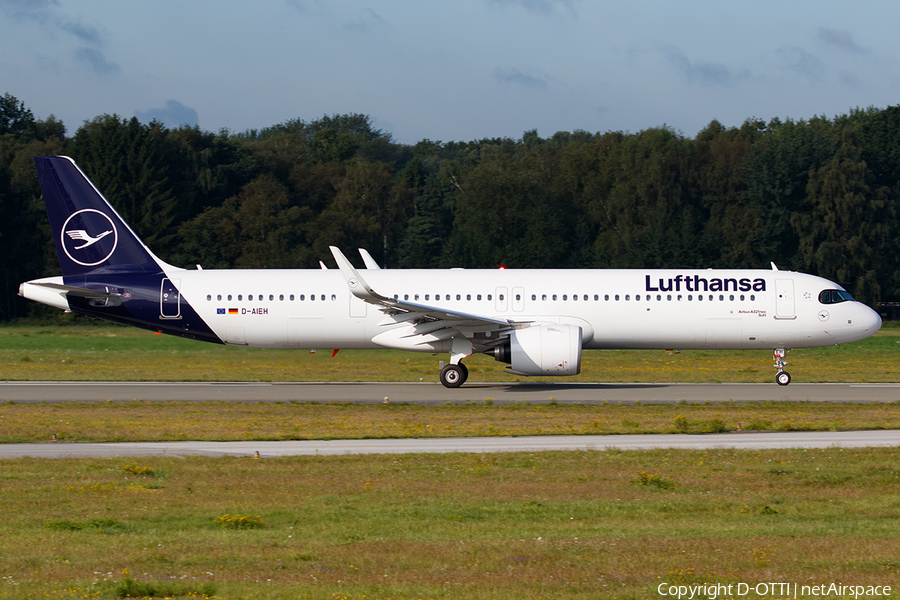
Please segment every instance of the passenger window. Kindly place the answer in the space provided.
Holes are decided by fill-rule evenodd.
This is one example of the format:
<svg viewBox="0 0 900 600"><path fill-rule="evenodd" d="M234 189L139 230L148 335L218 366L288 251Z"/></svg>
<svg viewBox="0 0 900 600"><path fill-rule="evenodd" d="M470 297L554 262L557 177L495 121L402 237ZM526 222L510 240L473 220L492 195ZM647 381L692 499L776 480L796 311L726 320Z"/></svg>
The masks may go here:
<svg viewBox="0 0 900 600"><path fill-rule="evenodd" d="M618 294L616 294L615 297L615 301L619 301L620 298Z"/></svg>
<svg viewBox="0 0 900 600"><path fill-rule="evenodd" d="M546 294L542 294L542 301L546 301L547 300L547 296Z"/></svg>
<svg viewBox="0 0 900 600"><path fill-rule="evenodd" d="M404 301L408 301L409 297L408 294L404 294Z"/></svg>
<svg viewBox="0 0 900 600"><path fill-rule="evenodd" d="M565 293L562 297L563 301L567 301L568 299L567 295Z"/></svg>
<svg viewBox="0 0 900 600"><path fill-rule="evenodd" d="M282 294L279 295L279 300L282 301L284 301L284 295Z"/></svg>
<svg viewBox="0 0 900 600"><path fill-rule="evenodd" d="M218 295L217 296L217 300L220 301L222 300L222 295L220 294Z"/></svg>
<svg viewBox="0 0 900 600"><path fill-rule="evenodd" d="M295 300L295 297L292 293L289 297L290 302Z"/></svg>
<svg viewBox="0 0 900 600"><path fill-rule="evenodd" d="M305 296L306 295L302 294L299 296L299 300L301 301L305 301Z"/></svg>
<svg viewBox="0 0 900 600"><path fill-rule="evenodd" d="M242 299L242 295L238 295L237 298L238 301L241 301Z"/></svg>
<svg viewBox="0 0 900 600"><path fill-rule="evenodd" d="M456 295L456 300L459 301L461 300L461 295L459 294Z"/></svg>
<svg viewBox="0 0 900 600"><path fill-rule="evenodd" d="M677 296L677 301L682 301L682 296L683 295L679 294Z"/></svg>
<svg viewBox="0 0 900 600"><path fill-rule="evenodd" d="M596 294L594 296L594 301L599 301L599 296L600 295ZM607 298L608 300L608 295Z"/></svg>
<svg viewBox="0 0 900 600"><path fill-rule="evenodd" d="M552 295L552 300L555 301L557 300L557 295L555 294Z"/></svg>
<svg viewBox="0 0 900 600"><path fill-rule="evenodd" d="M534 294L532 294L531 300L534 301L536 301L536 295Z"/></svg>
<svg viewBox="0 0 900 600"><path fill-rule="evenodd" d="M734 295L730 295L729 298L730 301L734 301L735 298Z"/></svg>
<svg viewBox="0 0 900 600"><path fill-rule="evenodd" d="M520 294L516 294L515 299L517 302L521 300L521 296Z"/></svg>
<svg viewBox="0 0 900 600"><path fill-rule="evenodd" d="M671 301L672 299L672 295L670 294L668 295L667 296L667 301Z"/></svg>
<svg viewBox="0 0 900 600"><path fill-rule="evenodd" d="M207 301L211 301L212 296L211 295L207 295Z"/></svg>
<svg viewBox="0 0 900 600"><path fill-rule="evenodd" d="M750 295L750 299L751 301L755 301L755 295Z"/></svg>
<svg viewBox="0 0 900 600"><path fill-rule="evenodd" d="M310 301L315 301L315 294L311 294L309 298L310 298ZM396 294L394 297L395 301L397 298Z"/></svg>
<svg viewBox="0 0 900 600"><path fill-rule="evenodd" d="M745 300L745 296L743 294L739 296L740 300L740 301L744 301Z"/></svg>
<svg viewBox="0 0 900 600"><path fill-rule="evenodd" d="M498 296L498 300L502 302L505 298L505 295L503 294L499 294Z"/></svg>
<svg viewBox="0 0 900 600"><path fill-rule="evenodd" d="M577 294L573 294L573 301L577 301L578 300L578 296Z"/></svg>
<svg viewBox="0 0 900 600"><path fill-rule="evenodd" d="M609 300L609 296L607 293L604 297L605 301L608 301Z"/></svg>
<svg viewBox="0 0 900 600"><path fill-rule="evenodd" d="M417 301L419 300L419 295L417 294L414 295L414 300Z"/></svg>
<svg viewBox="0 0 900 600"><path fill-rule="evenodd" d="M466 300L469 301L471 301L471 294L467 294L466 296Z"/></svg>
<svg viewBox="0 0 900 600"><path fill-rule="evenodd" d="M724 301L724 295L719 295L719 301Z"/></svg>
<svg viewBox="0 0 900 600"><path fill-rule="evenodd" d="M477 300L480 301L482 300L482 295L480 294L479 293L476 297Z"/></svg>
<svg viewBox="0 0 900 600"><path fill-rule="evenodd" d="M424 298L425 298L425 301L429 301L430 297L429 293L428 295L427 293Z"/></svg>
<svg viewBox="0 0 900 600"><path fill-rule="evenodd" d="M448 293L445 297L445 298L448 302L451 298L449 294Z"/></svg>
<svg viewBox="0 0 900 600"><path fill-rule="evenodd" d="M641 298L641 295L637 295L636 294L635 298L638 302Z"/></svg>
<svg viewBox="0 0 900 600"><path fill-rule="evenodd" d="M702 295L698 295L698 301L702 301L703 300L703 296Z"/></svg>
<svg viewBox="0 0 900 600"><path fill-rule="evenodd" d="M661 301L661 295L657 295L657 301ZM669 298L671 299L671 295Z"/></svg>
<svg viewBox="0 0 900 600"><path fill-rule="evenodd" d="M630 299L630 295L626 295L625 298L626 301L629 301Z"/></svg>
<svg viewBox="0 0 900 600"><path fill-rule="evenodd" d="M487 301L491 301L492 300L492 296L493 295L489 294L487 296Z"/></svg>

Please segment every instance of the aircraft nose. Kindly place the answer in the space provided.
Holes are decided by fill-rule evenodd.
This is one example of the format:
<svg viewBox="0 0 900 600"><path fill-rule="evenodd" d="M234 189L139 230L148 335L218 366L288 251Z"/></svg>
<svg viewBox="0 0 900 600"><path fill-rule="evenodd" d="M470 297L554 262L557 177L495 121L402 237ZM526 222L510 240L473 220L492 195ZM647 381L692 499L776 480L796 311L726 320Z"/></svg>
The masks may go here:
<svg viewBox="0 0 900 600"><path fill-rule="evenodd" d="M878 331L882 325L882 320L880 316L876 311L865 305L861 306L866 310L864 310L859 322L865 332L871 335Z"/></svg>
<svg viewBox="0 0 900 600"><path fill-rule="evenodd" d="M858 341L865 339L875 334L880 328L882 324L882 319L878 313L863 303L855 302L849 307L850 311L847 315L846 326L833 329L829 333L835 336L836 343L840 344Z"/></svg>

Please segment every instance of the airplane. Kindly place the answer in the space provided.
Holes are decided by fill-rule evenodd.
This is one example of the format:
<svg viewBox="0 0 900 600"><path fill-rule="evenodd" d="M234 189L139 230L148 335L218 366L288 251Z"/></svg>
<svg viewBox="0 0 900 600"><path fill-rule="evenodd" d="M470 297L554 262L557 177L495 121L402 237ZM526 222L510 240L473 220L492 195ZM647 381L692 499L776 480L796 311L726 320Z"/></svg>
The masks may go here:
<svg viewBox="0 0 900 600"><path fill-rule="evenodd" d="M790 384L785 358L790 349L830 346L862 340L878 331L882 322L877 312L857 301L840 285L813 275L773 269L651 269L573 270L465 269L431 270L381 269L368 252L360 250L366 268L357 270L338 247L329 248L338 267L307 270L213 270L177 268L155 257L69 156L34 157L62 274L21 283L19 296L75 313L191 339L236 346L268 348L397 349L450 355L440 374L440 382L449 389L464 384L469 374L462 360L478 351L508 365L507 373L525 376L564 376L580 374L584 349L772 349L778 385Z"/></svg>

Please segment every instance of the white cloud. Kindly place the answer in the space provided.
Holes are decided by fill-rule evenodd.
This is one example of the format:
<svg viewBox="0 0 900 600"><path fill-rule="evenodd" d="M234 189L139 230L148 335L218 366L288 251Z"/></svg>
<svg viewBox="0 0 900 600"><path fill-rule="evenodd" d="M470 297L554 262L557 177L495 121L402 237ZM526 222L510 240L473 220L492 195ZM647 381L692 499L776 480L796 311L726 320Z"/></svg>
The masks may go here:
<svg viewBox="0 0 900 600"><path fill-rule="evenodd" d="M148 123L154 120L159 122L170 128L175 128L185 125L193 127L199 125L199 120L197 111L175 100L166 100L164 108L154 108L143 111L135 111L135 115L140 122Z"/></svg>

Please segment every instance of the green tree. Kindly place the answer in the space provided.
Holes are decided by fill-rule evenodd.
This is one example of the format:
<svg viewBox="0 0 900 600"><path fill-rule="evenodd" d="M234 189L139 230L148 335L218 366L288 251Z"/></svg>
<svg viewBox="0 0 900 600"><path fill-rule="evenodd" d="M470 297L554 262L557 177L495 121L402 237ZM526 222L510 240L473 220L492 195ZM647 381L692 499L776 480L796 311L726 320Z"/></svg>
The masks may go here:
<svg viewBox="0 0 900 600"><path fill-rule="evenodd" d="M887 187L874 188L870 185L874 178L868 171L866 163L848 158L836 158L812 173L807 187L809 210L794 213L791 220L797 234L806 269L843 284L860 300L873 303L880 299L882 286L879 282L879 274L891 272L894 265L887 264L892 253L885 252L897 230L896 212L889 203L890 191Z"/></svg>
<svg viewBox="0 0 900 600"><path fill-rule="evenodd" d="M37 127L32 111L25 106L24 102L20 101L9 93L0 96L0 136L8 134L21 138L31 139L36 137Z"/></svg>
<svg viewBox="0 0 900 600"><path fill-rule="evenodd" d="M174 222L176 210L162 149L165 131L157 122L144 126L135 118L124 120L115 115L104 115L84 124L76 133L71 146L73 157L82 169L128 223L161 258L168 259L177 249L173 238L178 224Z"/></svg>

